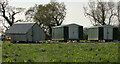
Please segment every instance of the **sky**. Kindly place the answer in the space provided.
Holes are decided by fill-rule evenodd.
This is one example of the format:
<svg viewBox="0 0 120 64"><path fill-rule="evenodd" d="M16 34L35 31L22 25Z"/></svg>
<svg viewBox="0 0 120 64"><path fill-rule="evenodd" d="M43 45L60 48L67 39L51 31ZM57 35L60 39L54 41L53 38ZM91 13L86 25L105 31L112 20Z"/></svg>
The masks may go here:
<svg viewBox="0 0 120 64"><path fill-rule="evenodd" d="M66 13L67 13L64 21L63 24L67 24L74 23L81 25L85 27L88 27L92 25L89 20L89 19L84 16L83 4L84 5L85 5L87 1L88 0L82 0L84 1L80 0L55 0L58 2L64 2L66 6L66 10L67 8ZM28 9L30 7L34 6L36 4L46 4L50 2L50 0L9 0L9 5L13 6L14 7L22 7ZM25 18L24 13L20 13L22 14L16 15L17 19L24 19Z"/></svg>
<svg viewBox="0 0 120 64"><path fill-rule="evenodd" d="M66 6L67 11L66 9L66 11L67 13L64 21L63 24L67 24L74 23L81 25L85 27L89 27L92 26L91 21L90 23L89 19L84 16L84 11L83 6L86 5L87 5L88 0L55 0L58 2L64 2ZM34 6L36 4L46 4L50 2L50 0L9 0L9 5L15 7L20 7L28 9L30 7ZM16 15L17 19L21 19L25 20L25 16L24 13L20 13L22 14ZM105 1L109 1L107 0L102 0ZM117 1L119 0L115 0L113 1Z"/></svg>

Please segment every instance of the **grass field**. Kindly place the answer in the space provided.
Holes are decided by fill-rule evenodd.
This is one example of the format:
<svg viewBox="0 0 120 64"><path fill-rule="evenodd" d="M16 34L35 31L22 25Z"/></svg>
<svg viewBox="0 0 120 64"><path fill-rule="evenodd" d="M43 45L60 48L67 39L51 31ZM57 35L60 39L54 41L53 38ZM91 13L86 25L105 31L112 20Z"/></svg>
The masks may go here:
<svg viewBox="0 0 120 64"><path fill-rule="evenodd" d="M2 61L2 46L1 48L2 44L0 40L0 64Z"/></svg>
<svg viewBox="0 0 120 64"><path fill-rule="evenodd" d="M13 44L8 41L5 41L1 43L3 44L2 47L2 62L118 62L118 43L111 42L107 43L58 43L44 44L46 43L38 44Z"/></svg>

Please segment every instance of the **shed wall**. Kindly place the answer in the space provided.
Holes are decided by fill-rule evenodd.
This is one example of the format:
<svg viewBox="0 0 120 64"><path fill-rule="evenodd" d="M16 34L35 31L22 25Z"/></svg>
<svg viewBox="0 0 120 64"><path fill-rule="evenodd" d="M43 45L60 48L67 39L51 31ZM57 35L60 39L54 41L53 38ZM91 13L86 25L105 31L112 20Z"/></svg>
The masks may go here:
<svg viewBox="0 0 120 64"><path fill-rule="evenodd" d="M79 32L78 34L79 30L79 26L75 25L70 25L68 26L69 32L69 39L79 39Z"/></svg>
<svg viewBox="0 0 120 64"><path fill-rule="evenodd" d="M107 26L105 27L104 28L104 39L107 40L113 40L113 28L108 26Z"/></svg>
<svg viewBox="0 0 120 64"><path fill-rule="evenodd" d="M90 28L88 31L88 40L98 40L98 36L99 32L98 33L98 28Z"/></svg>
<svg viewBox="0 0 120 64"><path fill-rule="evenodd" d="M104 39L103 35L104 37L104 28L103 27L99 27L99 32L98 30L99 34L98 33L99 37L98 36L99 40L103 40Z"/></svg>
<svg viewBox="0 0 120 64"><path fill-rule="evenodd" d="M89 28L88 33L88 40L117 40L117 27L116 29L112 26L100 26L102 27L97 27Z"/></svg>
<svg viewBox="0 0 120 64"><path fill-rule="evenodd" d="M27 41L26 36L27 35L15 34L13 35L8 35L11 37L11 41Z"/></svg>
<svg viewBox="0 0 120 64"><path fill-rule="evenodd" d="M36 24L35 24L32 29L33 35L32 34L33 38L33 41L36 41L45 40L45 34L41 28Z"/></svg>
<svg viewBox="0 0 120 64"><path fill-rule="evenodd" d="M33 41L33 37L32 32L33 34L32 29L33 28L31 28L26 35L27 35L27 41Z"/></svg>
<svg viewBox="0 0 120 64"><path fill-rule="evenodd" d="M79 26L79 30L78 31L79 35L79 39L83 39L83 26Z"/></svg>
<svg viewBox="0 0 120 64"><path fill-rule="evenodd" d="M64 32L63 30L64 34L63 37L64 35L64 40L68 40L69 38L69 32L68 28L69 30L68 26L66 26L63 28Z"/></svg>
<svg viewBox="0 0 120 64"><path fill-rule="evenodd" d="M62 27L58 27L60 28L52 28L52 39L55 40L64 40L64 28Z"/></svg>
<svg viewBox="0 0 120 64"><path fill-rule="evenodd" d="M113 28L113 40L118 40L118 28Z"/></svg>
<svg viewBox="0 0 120 64"><path fill-rule="evenodd" d="M68 25L60 27L52 28L52 39L55 40L69 40L69 39L73 40L75 40L73 39L78 40L83 38L83 27L78 25L72 24L70 25Z"/></svg>

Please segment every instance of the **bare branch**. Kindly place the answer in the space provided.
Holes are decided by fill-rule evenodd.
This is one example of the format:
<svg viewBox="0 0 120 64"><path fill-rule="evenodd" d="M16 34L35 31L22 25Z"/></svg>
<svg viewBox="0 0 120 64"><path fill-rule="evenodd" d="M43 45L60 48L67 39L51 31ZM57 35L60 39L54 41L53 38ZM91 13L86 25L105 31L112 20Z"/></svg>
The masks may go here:
<svg viewBox="0 0 120 64"><path fill-rule="evenodd" d="M97 2L93 1L91 3L91 0L88 4L88 7L83 7L84 9L84 14L85 16L90 18L91 20L91 18L95 20L92 21L93 23L99 25L97 24L102 25L107 25L108 24L109 25L112 21L111 22L112 17L116 15L115 11L116 13L115 9L115 5L114 2L102 2L101 0L97 0ZM110 19L110 20L108 23L107 20L108 20Z"/></svg>
<svg viewBox="0 0 120 64"><path fill-rule="evenodd" d="M0 3L0 13L1 15L0 16L4 18L7 23L11 26L14 24L15 20L15 15L21 12L22 11L18 11L17 8L13 7L8 5L8 0L2 0ZM6 27L4 23L2 23L4 27L8 28L7 27L7 25Z"/></svg>
<svg viewBox="0 0 120 64"><path fill-rule="evenodd" d="M2 25L6 28L7 31L8 29L8 28L5 24L4 22L6 21L2 21Z"/></svg>

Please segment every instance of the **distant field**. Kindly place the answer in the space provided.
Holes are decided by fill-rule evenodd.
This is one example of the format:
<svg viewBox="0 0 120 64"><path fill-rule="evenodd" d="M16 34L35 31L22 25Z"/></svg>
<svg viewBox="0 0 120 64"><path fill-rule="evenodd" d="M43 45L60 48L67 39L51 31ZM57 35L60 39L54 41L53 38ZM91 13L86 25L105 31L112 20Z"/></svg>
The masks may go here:
<svg viewBox="0 0 120 64"><path fill-rule="evenodd" d="M118 43L111 42L107 43L57 43L53 44L55 43L47 44L44 43L40 44L13 44L8 41L4 41L2 46L2 62L118 62Z"/></svg>

